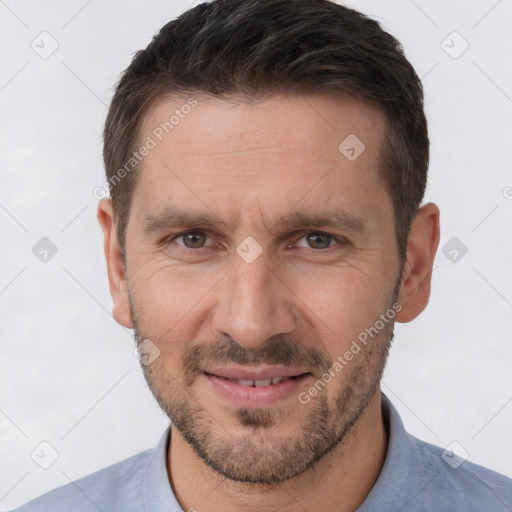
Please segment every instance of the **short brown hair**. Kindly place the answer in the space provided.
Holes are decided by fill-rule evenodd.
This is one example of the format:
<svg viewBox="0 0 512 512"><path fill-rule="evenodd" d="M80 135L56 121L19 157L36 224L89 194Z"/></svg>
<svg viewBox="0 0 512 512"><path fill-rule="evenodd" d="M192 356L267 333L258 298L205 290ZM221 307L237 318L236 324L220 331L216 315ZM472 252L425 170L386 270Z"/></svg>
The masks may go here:
<svg viewBox="0 0 512 512"><path fill-rule="evenodd" d="M379 159L379 174L393 201L398 249L401 260L405 258L408 235L412 219L416 215L425 190L429 157L429 144L421 81L404 55L402 45L375 21L356 11L327 0L215 0L192 8L164 26L145 49L138 52L120 79L110 106L104 130L104 162L112 200L118 238L124 254L125 237L136 172L123 173L123 179L113 180L116 174L130 158L139 143L139 130L148 108L158 99L171 94L205 93L221 98L236 94L255 99L274 93L307 94L317 92L342 92L350 94L369 104L380 107L386 119L385 135Z"/></svg>

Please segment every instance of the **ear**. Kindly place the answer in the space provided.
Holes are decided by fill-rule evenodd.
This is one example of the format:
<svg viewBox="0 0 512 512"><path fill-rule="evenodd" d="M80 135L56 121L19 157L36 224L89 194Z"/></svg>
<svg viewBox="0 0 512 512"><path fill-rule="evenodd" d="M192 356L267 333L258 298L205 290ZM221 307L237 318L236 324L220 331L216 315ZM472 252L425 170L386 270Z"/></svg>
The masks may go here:
<svg viewBox="0 0 512 512"><path fill-rule="evenodd" d="M402 273L402 281L399 298L402 309L396 314L396 321L404 323L409 322L416 318L425 308L429 301L431 285L431 277L434 259L440 238L440 228L439 224L440 214L438 207L431 202L421 207L411 225L408 240L406 259Z"/></svg>
<svg viewBox="0 0 512 512"><path fill-rule="evenodd" d="M126 271L115 227L112 205L110 199L102 199L98 206L97 216L104 235L104 250L107 266L110 291L113 301L113 315L117 322L128 328L132 328L133 326L131 315L126 277Z"/></svg>

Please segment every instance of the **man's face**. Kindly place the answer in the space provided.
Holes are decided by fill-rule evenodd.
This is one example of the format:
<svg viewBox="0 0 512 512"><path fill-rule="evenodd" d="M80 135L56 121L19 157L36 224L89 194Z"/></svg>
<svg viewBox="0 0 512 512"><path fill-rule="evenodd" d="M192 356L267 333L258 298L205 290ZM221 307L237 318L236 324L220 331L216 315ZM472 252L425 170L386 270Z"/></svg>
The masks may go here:
<svg viewBox="0 0 512 512"><path fill-rule="evenodd" d="M140 164L126 235L126 279L131 303L124 305L131 315L139 342L148 339L161 353L150 365L143 365L145 376L157 400L181 434L207 464L231 479L272 484L300 474L327 453L345 436L377 392L395 322L376 322L393 306L400 275L392 202L377 174L379 147L385 126L380 111L351 99L319 94L302 97L273 97L257 102L229 101L196 96L197 104L159 142L152 132L187 101L163 100L146 117L139 140L143 142L150 136L158 142ZM373 327L365 345L359 341L350 361L344 355L362 332ZM327 381L322 384L322 375L341 357L343 362Z"/></svg>

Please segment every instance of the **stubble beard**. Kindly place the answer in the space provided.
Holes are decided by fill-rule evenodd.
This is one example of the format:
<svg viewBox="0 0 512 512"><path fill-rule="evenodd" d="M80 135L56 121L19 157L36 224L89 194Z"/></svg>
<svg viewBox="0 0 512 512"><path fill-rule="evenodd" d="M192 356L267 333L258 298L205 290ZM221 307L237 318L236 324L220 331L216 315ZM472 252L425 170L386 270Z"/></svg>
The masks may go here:
<svg viewBox="0 0 512 512"><path fill-rule="evenodd" d="M239 345L197 345L186 350L181 359L183 374L171 373L165 366L164 357L159 357L150 365L141 364L146 381L163 412L170 418L172 425L207 466L231 481L271 487L303 473L345 441L379 388L393 336L394 321L387 324L332 380L328 386L339 386L336 394L329 399L326 387L306 405L301 404L288 411L281 407L254 409L241 408L232 410L232 414L243 433L235 435L219 423L208 411L208 404L203 404L194 392L195 372L204 360L230 361L241 365L258 363L290 365L306 360L326 369L333 363L325 355L310 349L303 358L295 353L294 345L282 339L257 350L246 350ZM150 339L160 348L173 341L152 338L150 332L143 332L131 297L132 315L136 340ZM292 436L278 428L290 415L295 415L292 423L295 429L300 425L300 431ZM394 291L391 305L397 301L399 282Z"/></svg>

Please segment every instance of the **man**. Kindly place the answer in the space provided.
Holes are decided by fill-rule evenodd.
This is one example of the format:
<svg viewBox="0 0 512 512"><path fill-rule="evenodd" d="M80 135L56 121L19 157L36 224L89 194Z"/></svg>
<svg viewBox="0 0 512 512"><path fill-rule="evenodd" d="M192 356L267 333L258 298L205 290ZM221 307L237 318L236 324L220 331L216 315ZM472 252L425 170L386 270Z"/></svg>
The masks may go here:
<svg viewBox="0 0 512 512"><path fill-rule="evenodd" d="M104 160L112 199L102 199L97 214L105 236L105 252L116 321L135 332L144 373L152 392L171 421L158 446L33 500L19 511L246 511L323 511L512 510L512 480L469 462L448 463L457 456L407 435L396 410L380 390L380 381L393 335L394 322L410 322L428 305L432 266L439 239L439 209L432 203L421 205L427 178L429 146L421 83L396 40L364 15L325 0L219 0L197 6L165 26L146 49L138 53L117 86L104 131Z"/></svg>

